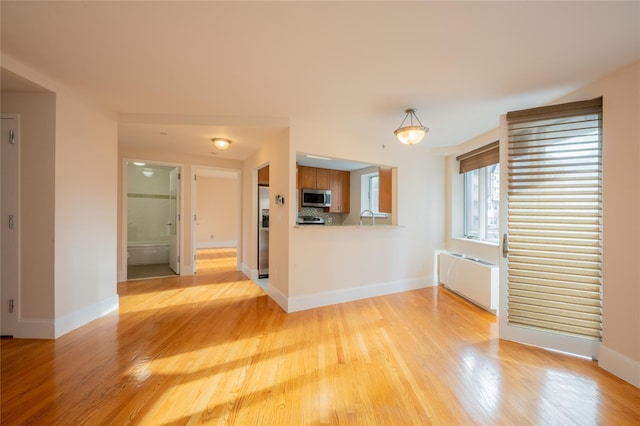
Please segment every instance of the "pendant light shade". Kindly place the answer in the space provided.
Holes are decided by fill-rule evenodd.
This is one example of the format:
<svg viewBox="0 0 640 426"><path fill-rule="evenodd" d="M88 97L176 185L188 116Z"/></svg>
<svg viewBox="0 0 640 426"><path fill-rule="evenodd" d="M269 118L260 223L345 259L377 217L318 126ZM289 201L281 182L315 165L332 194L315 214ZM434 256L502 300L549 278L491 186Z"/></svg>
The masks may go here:
<svg viewBox="0 0 640 426"><path fill-rule="evenodd" d="M422 125L422 124L415 114L415 109L405 109L406 116L401 123L399 128L394 131L394 133L400 142L404 144L415 144L421 141L429 130L428 128ZM409 118L409 124L405 126L406 119ZM415 118L416 124L413 123Z"/></svg>
<svg viewBox="0 0 640 426"><path fill-rule="evenodd" d="M231 141L227 139L221 138L213 138L212 140L217 149L223 150L227 149L231 143Z"/></svg>

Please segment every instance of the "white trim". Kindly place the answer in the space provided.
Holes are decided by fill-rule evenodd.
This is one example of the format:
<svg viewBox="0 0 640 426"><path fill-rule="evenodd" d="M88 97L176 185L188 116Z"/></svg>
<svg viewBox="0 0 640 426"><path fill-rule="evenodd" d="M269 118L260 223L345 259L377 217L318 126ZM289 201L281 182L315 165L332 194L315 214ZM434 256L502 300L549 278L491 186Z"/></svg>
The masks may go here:
<svg viewBox="0 0 640 426"><path fill-rule="evenodd" d="M505 313L504 315L498 315L499 339L511 341L569 353L592 358L597 356L601 342L597 340L595 340L539 330L521 326L512 325L508 324L508 317ZM507 312L505 308L500 312Z"/></svg>
<svg viewBox="0 0 640 426"><path fill-rule="evenodd" d="M396 293L430 287L435 285L433 278L425 277L406 280L400 280L374 284L363 286L316 293L292 297L288 298L285 309L288 313L299 311L325 306ZM272 288L269 286L269 295L272 296ZM277 303L284 308L283 304L276 300Z"/></svg>
<svg viewBox="0 0 640 426"><path fill-rule="evenodd" d="M54 320L48 319L22 319L18 320L16 338L31 339L55 339L92 321L119 309L119 297L116 295L89 306L84 307L64 316Z"/></svg>
<svg viewBox="0 0 640 426"><path fill-rule="evenodd" d="M270 284L267 289L267 293L271 299L277 303L285 312L290 312L288 309L289 304L289 300L285 294L275 287Z"/></svg>
<svg viewBox="0 0 640 426"><path fill-rule="evenodd" d="M61 317L55 319L55 339L92 321L119 309L119 298L117 294L116 295L98 302L92 305L86 306Z"/></svg>
<svg viewBox="0 0 640 426"><path fill-rule="evenodd" d="M632 359L602 344L599 349L599 360L598 365L602 368L611 373L633 385L638 388L640 388L640 362Z"/></svg>
<svg viewBox="0 0 640 426"><path fill-rule="evenodd" d="M489 246L494 247L500 247L500 243L496 242L490 242L492 241L474 239L466 237L455 237L454 240L461 241L461 242L477 244Z"/></svg>
<svg viewBox="0 0 640 426"><path fill-rule="evenodd" d="M242 263L241 270L245 276L246 275L250 279L254 281L258 279L259 278L259 274L257 269L252 269L247 265L244 263Z"/></svg>
<svg viewBox="0 0 640 426"><path fill-rule="evenodd" d="M237 241L223 241L221 242L198 242L196 246L197 249L214 248L236 248L238 244L237 245Z"/></svg>

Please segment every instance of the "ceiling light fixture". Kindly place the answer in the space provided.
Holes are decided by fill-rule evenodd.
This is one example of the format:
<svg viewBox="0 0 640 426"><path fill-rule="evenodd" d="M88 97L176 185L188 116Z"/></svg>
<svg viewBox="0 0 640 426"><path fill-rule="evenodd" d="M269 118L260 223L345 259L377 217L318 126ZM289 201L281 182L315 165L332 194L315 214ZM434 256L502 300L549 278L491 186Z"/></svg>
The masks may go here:
<svg viewBox="0 0 640 426"><path fill-rule="evenodd" d="M221 150L224 150L228 148L231 143L231 141L227 139L221 138L213 138L212 141L217 148Z"/></svg>
<svg viewBox="0 0 640 426"><path fill-rule="evenodd" d="M394 133L400 142L404 144L415 144L421 141L429 130L428 128L422 125L415 113L415 108L405 109L406 116L401 123L399 128L394 131ZM403 126L408 117L410 121L409 125ZM414 117L419 125L414 125Z"/></svg>
<svg viewBox="0 0 640 426"><path fill-rule="evenodd" d="M154 175L154 170L149 168L144 168L142 171L143 175L146 177L150 177Z"/></svg>
<svg viewBox="0 0 640 426"><path fill-rule="evenodd" d="M144 166L147 164L144 162L138 162L134 161L133 164L133 165L138 166Z"/></svg>
<svg viewBox="0 0 640 426"><path fill-rule="evenodd" d="M324 160L330 161L333 159L326 157L320 156L307 154L306 157L309 158Z"/></svg>

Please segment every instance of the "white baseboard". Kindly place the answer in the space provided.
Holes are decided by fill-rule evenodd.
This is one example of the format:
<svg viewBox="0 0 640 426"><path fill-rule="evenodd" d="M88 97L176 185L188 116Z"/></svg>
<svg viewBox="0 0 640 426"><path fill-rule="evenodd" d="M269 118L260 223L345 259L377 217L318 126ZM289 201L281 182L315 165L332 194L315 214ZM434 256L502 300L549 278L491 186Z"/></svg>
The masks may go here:
<svg viewBox="0 0 640 426"><path fill-rule="evenodd" d="M252 280L257 280L259 275L257 270L252 269L249 267L244 263L242 263L241 267L241 271L248 277Z"/></svg>
<svg viewBox="0 0 640 426"><path fill-rule="evenodd" d="M640 362L632 359L603 345L599 347L598 362L599 366L620 378L639 388L640 388Z"/></svg>
<svg viewBox="0 0 640 426"><path fill-rule="evenodd" d="M285 312L289 312L288 309L288 300L287 296L280 291L280 290L269 284L267 291L268 296L278 304Z"/></svg>
<svg viewBox="0 0 640 426"><path fill-rule="evenodd" d="M195 245L198 249L213 248L236 248L237 246L237 241L225 241L221 242L199 242Z"/></svg>
<svg viewBox="0 0 640 426"><path fill-rule="evenodd" d="M299 311L346 302L412 290L428 287L435 285L432 278L427 277L406 280L402 280L368 285L357 287L291 297L287 299L286 304L284 304L272 297L273 299L289 313ZM272 296L271 287L268 295Z"/></svg>
<svg viewBox="0 0 640 426"><path fill-rule="evenodd" d="M92 305L84 307L61 317L55 319L55 339L73 330L105 315L119 309L119 298L117 294L109 298L98 302Z"/></svg>

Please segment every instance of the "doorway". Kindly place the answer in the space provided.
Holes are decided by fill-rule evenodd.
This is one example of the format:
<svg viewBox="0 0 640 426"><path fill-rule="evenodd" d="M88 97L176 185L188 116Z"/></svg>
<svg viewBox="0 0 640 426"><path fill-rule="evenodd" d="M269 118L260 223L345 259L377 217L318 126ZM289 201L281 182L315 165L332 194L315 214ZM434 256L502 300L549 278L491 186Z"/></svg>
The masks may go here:
<svg viewBox="0 0 640 426"><path fill-rule="evenodd" d="M270 197L269 182L270 170L268 164L257 170L258 196L257 204L258 208L257 217L258 217L257 230L257 243L258 251L257 256L258 262L258 272L256 282L263 290L267 290L269 282L269 244L270 214Z"/></svg>
<svg viewBox="0 0 640 426"><path fill-rule="evenodd" d="M196 273L199 258L201 254L207 256L211 249L222 249L218 251L227 253L229 260L232 252L236 270L242 270L237 253L240 245L241 225L241 183L239 170L200 166L194 166L193 171L193 176L191 189L193 218L192 237L193 253L195 253L194 263L194 273Z"/></svg>
<svg viewBox="0 0 640 426"><path fill-rule="evenodd" d="M128 280L133 279L173 276L180 274L180 228L179 224L180 198L180 167L174 165L152 164L142 161L126 161L126 216L127 220L126 235L126 274Z"/></svg>

